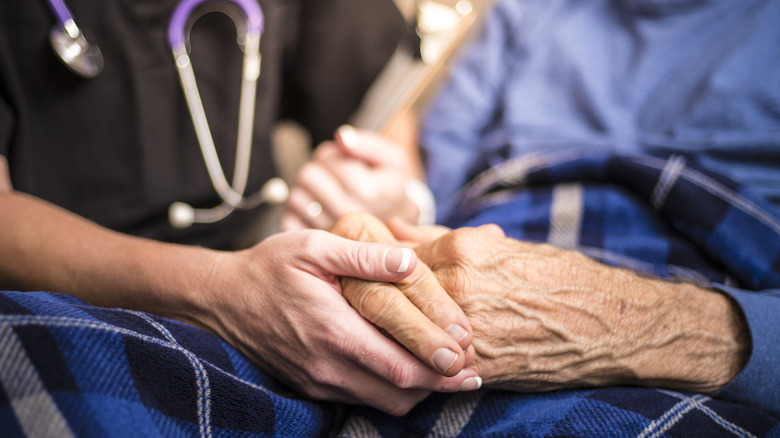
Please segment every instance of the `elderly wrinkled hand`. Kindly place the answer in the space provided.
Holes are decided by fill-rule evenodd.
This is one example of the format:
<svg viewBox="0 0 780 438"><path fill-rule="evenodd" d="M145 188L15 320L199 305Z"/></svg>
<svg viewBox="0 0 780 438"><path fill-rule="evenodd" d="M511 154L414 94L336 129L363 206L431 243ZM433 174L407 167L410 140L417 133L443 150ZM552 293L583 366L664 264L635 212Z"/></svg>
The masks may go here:
<svg viewBox="0 0 780 438"><path fill-rule="evenodd" d="M442 288L428 268L423 263L417 263L410 275L393 283L380 283L345 277L341 280L344 295L352 306L368 320L382 329L433 369L444 375L451 376L467 371L475 353L471 344L472 330L468 320L460 308ZM378 219L364 213L354 213L343 216L330 231L353 240L395 244L394 236ZM481 379L471 378L464 382L463 390L479 388Z"/></svg>
<svg viewBox="0 0 780 438"><path fill-rule="evenodd" d="M521 391L535 391L569 387L626 384L648 385L702 392L714 391L730 381L744 365L749 344L743 322L731 301L725 296L689 285L644 278L628 271L602 265L577 252L558 249L548 245L527 243L508 238L495 225L455 230L420 245L416 250L420 259L428 265L442 286L464 310L474 328L475 368L486 384ZM409 236L409 228L396 223L392 228L398 237Z"/></svg>

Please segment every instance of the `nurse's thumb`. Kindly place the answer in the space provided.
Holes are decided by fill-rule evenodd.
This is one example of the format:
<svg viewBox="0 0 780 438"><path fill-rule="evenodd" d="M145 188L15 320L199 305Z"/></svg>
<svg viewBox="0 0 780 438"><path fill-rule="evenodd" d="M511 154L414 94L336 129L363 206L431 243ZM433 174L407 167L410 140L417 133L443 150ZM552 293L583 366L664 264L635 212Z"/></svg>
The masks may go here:
<svg viewBox="0 0 780 438"><path fill-rule="evenodd" d="M328 245L327 256L319 259L321 268L333 274L340 276L352 277L371 281L392 282L398 281L404 278L414 271L417 263L417 256L410 248L394 245L355 241L332 235L333 241Z"/></svg>

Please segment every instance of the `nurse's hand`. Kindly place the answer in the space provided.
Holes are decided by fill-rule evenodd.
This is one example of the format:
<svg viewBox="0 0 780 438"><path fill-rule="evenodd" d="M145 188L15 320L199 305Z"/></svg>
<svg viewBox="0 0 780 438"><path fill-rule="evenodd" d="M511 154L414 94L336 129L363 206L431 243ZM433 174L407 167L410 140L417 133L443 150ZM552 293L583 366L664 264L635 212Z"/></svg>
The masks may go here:
<svg viewBox="0 0 780 438"><path fill-rule="evenodd" d="M413 171L415 163L411 163L410 155L401 145L393 143L376 133L344 126L337 131L334 141L326 142L318 146L311 161L304 165L297 175L296 185L292 188L288 202L282 215L280 226L282 230L294 230L308 228L328 229L342 215L349 212L369 212L384 221L396 215L411 223L416 223L419 215L418 207L407 197L406 184L413 180Z"/></svg>
<svg viewBox="0 0 780 438"><path fill-rule="evenodd" d="M395 415L404 414L432 391L456 392L467 378L477 376L469 369L456 373L464 363L462 359L451 367L446 377L432 369L382 333L354 309L342 296L341 275L381 282L403 281L418 265L413 252L396 246L351 241L320 230L305 230L274 235L246 251L222 254L213 265L199 292L198 309L193 316L194 321L217 333L270 373L300 392L315 399L367 404ZM372 298L368 298L364 304L373 308ZM460 348L449 338L447 344Z"/></svg>
<svg viewBox="0 0 780 438"><path fill-rule="evenodd" d="M373 282L345 276L341 280L344 296L360 314L380 327L432 368L445 375L455 375L464 367L469 367L474 357L474 350L471 344L473 330L465 314L440 285L429 268L420 262L410 267L411 274L392 283ZM358 241L396 244L395 238L382 222L366 213L351 213L340 218L332 228L332 232ZM475 379L470 389L476 389L481 383Z"/></svg>

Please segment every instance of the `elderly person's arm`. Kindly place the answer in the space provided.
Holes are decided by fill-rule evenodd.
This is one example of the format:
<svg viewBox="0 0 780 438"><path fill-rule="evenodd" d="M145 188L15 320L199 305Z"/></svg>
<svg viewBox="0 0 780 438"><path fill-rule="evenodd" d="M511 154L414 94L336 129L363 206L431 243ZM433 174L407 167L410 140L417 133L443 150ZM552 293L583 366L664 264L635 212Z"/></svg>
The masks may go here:
<svg viewBox="0 0 780 438"><path fill-rule="evenodd" d="M561 250L548 245L526 243L505 237L500 227L492 226L427 233L392 221L390 225L398 239L424 241L417 249L418 257L427 264L440 284L461 307L470 320L476 354L473 367L489 386L522 391L540 391L583 386L638 385L711 393L723 387L742 370L750 355L750 337L739 307L726 295L683 283L674 283L640 276L630 271L602 265L577 252ZM412 327L417 322L403 313L396 313L394 320L384 322L389 331L413 331L410 340L398 340L415 352L425 330ZM356 238L382 234L375 222L365 221L364 227L374 227L372 232L360 231L355 217L347 237ZM358 280L349 280L343 284L346 296L361 288L365 295L378 286ZM414 289L423 283L398 284L396 299L425 293ZM434 321L438 316L437 306L417 306ZM393 308L393 300L385 299L388 309Z"/></svg>
<svg viewBox="0 0 780 438"><path fill-rule="evenodd" d="M527 243L505 237L497 226L455 230L417 248L418 256L428 264L439 281L468 315L475 331L474 344L477 355L474 366L487 384L524 391L533 391L582 386L629 385L653 386L708 393L718 390L734 378L744 366L749 356L750 344L747 328L739 309L728 296L691 285L643 277L629 271L600 264L575 251L562 250L549 245Z"/></svg>

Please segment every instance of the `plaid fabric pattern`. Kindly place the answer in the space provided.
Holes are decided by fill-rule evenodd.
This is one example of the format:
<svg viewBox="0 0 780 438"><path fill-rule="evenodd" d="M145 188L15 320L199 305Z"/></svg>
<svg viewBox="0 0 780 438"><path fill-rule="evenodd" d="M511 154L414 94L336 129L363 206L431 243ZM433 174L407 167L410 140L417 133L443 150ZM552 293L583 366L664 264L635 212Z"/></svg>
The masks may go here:
<svg viewBox="0 0 780 438"><path fill-rule="evenodd" d="M98 308L71 297L47 293L3 292L0 301L0 436L167 436L265 436L467 437L550 436L615 437L703 436L780 437L780 420L754 408L695 394L645 388L603 388L527 394L485 390L468 393L432 395L401 419L364 407L353 407L303 400L275 381L219 338L189 325L140 312ZM461 214L450 225L502 224L511 236L579 248L604 261L660 275L682 276L701 281L725 281L756 290L780 286L780 226L766 208L739 193L739 188L693 169L678 156L667 160L645 157L589 156L577 153L524 157L487 172L461 193Z"/></svg>
<svg viewBox="0 0 780 438"><path fill-rule="evenodd" d="M557 153L524 155L484 172L459 193L458 213L447 221L452 228L498 222L510 236L524 240L550 243L569 249L577 249L603 262L663 277L680 277L704 283L716 282L756 291L780 287L780 222L776 208L750 196L734 183L698 167L695 162L682 156L663 158L647 156L624 156L574 149Z"/></svg>

